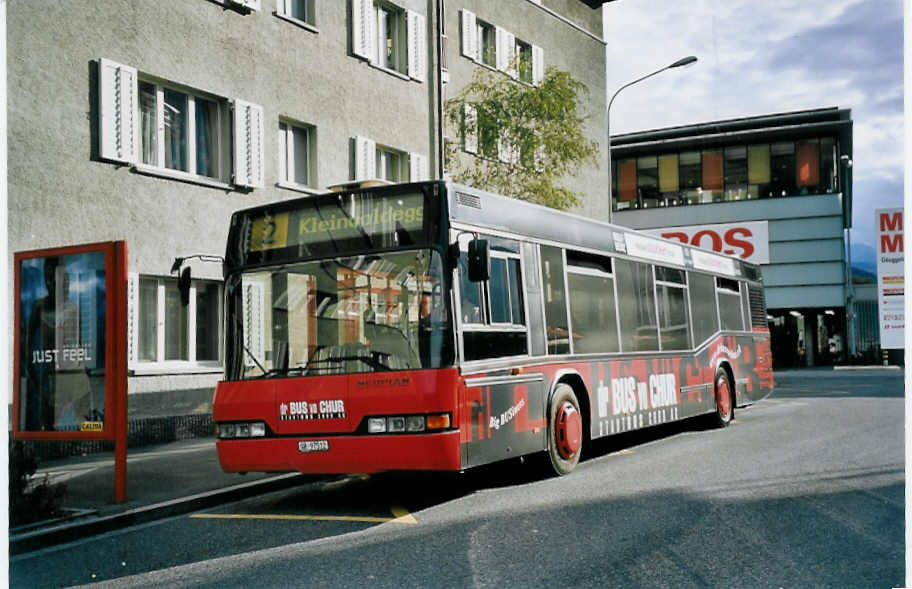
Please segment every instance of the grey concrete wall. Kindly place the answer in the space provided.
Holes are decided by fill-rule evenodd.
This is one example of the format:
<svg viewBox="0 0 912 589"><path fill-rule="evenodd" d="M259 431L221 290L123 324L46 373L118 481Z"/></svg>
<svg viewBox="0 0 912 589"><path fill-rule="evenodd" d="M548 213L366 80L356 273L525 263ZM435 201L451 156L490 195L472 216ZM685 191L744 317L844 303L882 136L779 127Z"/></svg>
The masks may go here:
<svg viewBox="0 0 912 589"><path fill-rule="evenodd" d="M832 194L675 207L614 212L614 221L619 224L641 229L749 221L769 220L770 264L761 266L765 287L767 307L771 309L788 309L845 306L845 258L841 194Z"/></svg>
<svg viewBox="0 0 912 589"><path fill-rule="evenodd" d="M591 9L577 0L562 0L543 4L571 20L588 17L587 24L598 29L595 37L571 25L528 0L500 0L493 2L486 0L448 0L446 4L446 32L448 39L448 62L450 79L446 95L453 98L470 81L476 67L483 67L462 55L461 22L460 11L464 8L474 12L477 18L506 29L522 40L543 47L545 67L552 65L571 73L575 79L585 84L589 91L583 98L582 113L587 119L584 130L585 136L599 144L598 166L587 165L574 177L565 178L564 186L582 194L582 204L573 212L607 221L607 194L605 189L608 179L606 144L606 59L605 46L601 39L601 11ZM455 129L448 129L448 136L454 139L461 139Z"/></svg>
<svg viewBox="0 0 912 589"><path fill-rule="evenodd" d="M237 209L302 195L277 186L278 117L287 117L317 126L317 177L320 188L351 179L351 137L362 135L399 149L431 155L428 83L404 80L350 55L350 2L337 0L316 3L316 33L274 16L276 0L262 0L262 10L245 14L210 0L36 0L8 3L9 252L62 245L120 239L128 241L130 272L167 276L174 256L195 253L223 254L230 214ZM250 191L214 188L140 173L97 159L97 59L105 58L137 68L141 74L227 98L238 98L262 105L265 118L265 188ZM213 384L219 375L182 375L131 377L131 392L198 388ZM193 264L194 276L221 279L221 268L211 264ZM425 0L396 0L397 5L426 14Z"/></svg>

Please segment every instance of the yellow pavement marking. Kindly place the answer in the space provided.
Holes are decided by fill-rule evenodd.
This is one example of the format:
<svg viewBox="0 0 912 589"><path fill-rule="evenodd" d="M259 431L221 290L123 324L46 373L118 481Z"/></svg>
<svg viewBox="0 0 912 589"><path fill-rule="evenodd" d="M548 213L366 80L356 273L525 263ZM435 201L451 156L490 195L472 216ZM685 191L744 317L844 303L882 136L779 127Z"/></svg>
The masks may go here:
<svg viewBox="0 0 912 589"><path fill-rule="evenodd" d="M310 515L280 514L231 514L201 513L189 515L191 518L208 519L258 520L321 521L372 523L382 523L391 522L405 524L418 524L417 520L406 510L400 507L393 507L391 511L394 517L356 516Z"/></svg>
<svg viewBox="0 0 912 589"><path fill-rule="evenodd" d="M632 450L628 449L623 449L618 452L619 455L628 455L636 453Z"/></svg>
<svg viewBox="0 0 912 589"><path fill-rule="evenodd" d="M391 508L391 512L396 517L392 521L399 523L405 524L409 524L414 525L419 523L405 508L399 506L395 506Z"/></svg>

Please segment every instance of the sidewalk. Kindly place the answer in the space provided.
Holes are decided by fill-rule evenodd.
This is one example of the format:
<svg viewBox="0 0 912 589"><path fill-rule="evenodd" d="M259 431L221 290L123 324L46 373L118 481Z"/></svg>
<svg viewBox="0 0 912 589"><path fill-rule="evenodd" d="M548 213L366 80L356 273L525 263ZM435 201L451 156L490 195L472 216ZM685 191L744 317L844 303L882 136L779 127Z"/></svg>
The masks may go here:
<svg viewBox="0 0 912 589"><path fill-rule="evenodd" d="M10 529L10 554L13 555L145 522L190 512L257 494L301 484L311 478L295 473L281 475L261 473L242 475L224 473L219 466L214 438L197 438L127 451L127 500L121 504L114 503L114 458L112 452L45 461L40 464L36 476L48 475L51 482L65 482L66 492L63 507L68 513L67 517Z"/></svg>

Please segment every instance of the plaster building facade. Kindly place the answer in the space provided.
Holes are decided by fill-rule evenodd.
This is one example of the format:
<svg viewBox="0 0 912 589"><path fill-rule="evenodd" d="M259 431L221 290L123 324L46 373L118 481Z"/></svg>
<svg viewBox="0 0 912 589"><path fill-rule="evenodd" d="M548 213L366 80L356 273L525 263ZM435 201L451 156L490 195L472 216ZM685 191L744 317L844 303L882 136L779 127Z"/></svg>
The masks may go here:
<svg viewBox="0 0 912 589"><path fill-rule="evenodd" d="M854 345L853 294L849 265L852 204L852 121L849 109L826 108L736 119L612 136L614 222L745 258L761 265L772 340L774 363L777 367L824 365L846 361Z"/></svg>
<svg viewBox="0 0 912 589"><path fill-rule="evenodd" d="M129 293L129 387L131 416L205 412L223 368L221 266L192 260L194 281L189 307L182 307L171 265L176 255L223 255L231 212L242 208L325 191L334 184L371 178L400 182L441 177L442 139L456 140L440 120L442 101L468 82L475 68L486 67L506 75L505 58L535 48L535 68L557 65L589 87L586 136L605 144L605 44L602 38L602 1L556 0L208 0L41 0L7 3L9 251L18 251L121 239L128 241ZM597 216L605 207L606 164L567 179L568 187L585 193L582 213ZM490 33L496 48L492 65L476 49Z"/></svg>

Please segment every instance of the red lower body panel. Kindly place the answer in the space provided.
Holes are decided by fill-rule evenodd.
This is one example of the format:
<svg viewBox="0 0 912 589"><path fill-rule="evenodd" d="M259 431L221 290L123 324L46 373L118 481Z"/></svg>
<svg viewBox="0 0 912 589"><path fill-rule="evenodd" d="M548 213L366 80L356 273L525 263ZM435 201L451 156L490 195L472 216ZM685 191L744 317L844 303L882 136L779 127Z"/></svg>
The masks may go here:
<svg viewBox="0 0 912 589"><path fill-rule="evenodd" d="M251 471L292 472L297 471L310 474L371 473L393 470L421 470L458 471L461 467L459 431L450 431L441 433L412 435L343 436L316 438L308 437L266 438L217 441L217 448L221 467L226 472L246 472ZM299 448L299 442L318 441L328 442L328 450L302 452Z"/></svg>

